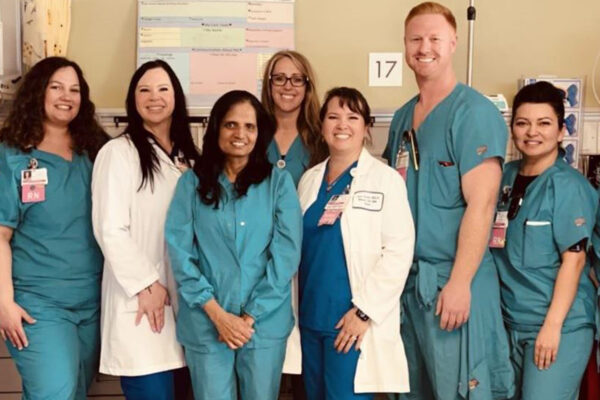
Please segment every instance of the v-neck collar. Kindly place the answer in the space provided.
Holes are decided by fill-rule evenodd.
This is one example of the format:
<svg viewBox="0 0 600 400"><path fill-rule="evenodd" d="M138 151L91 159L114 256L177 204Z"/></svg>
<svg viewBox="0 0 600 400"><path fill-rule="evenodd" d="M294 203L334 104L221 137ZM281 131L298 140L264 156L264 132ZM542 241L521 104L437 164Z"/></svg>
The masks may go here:
<svg viewBox="0 0 600 400"><path fill-rule="evenodd" d="M455 97L459 90L459 88L462 88L463 84L457 82L451 92L440 101L429 111L425 117L421 122L418 128L414 129L415 133L418 134L421 130L421 129L430 118L430 116L436 112L443 105ZM417 94L413 99L413 103L410 111L409 120L409 129L413 129L414 115L415 109L420 97L420 94Z"/></svg>

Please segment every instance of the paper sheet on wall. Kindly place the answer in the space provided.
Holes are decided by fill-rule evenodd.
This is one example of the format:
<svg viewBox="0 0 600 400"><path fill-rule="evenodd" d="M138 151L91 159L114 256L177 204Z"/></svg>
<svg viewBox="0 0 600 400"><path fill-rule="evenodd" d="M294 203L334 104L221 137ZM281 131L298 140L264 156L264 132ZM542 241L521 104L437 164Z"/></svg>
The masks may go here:
<svg viewBox="0 0 600 400"><path fill-rule="evenodd" d="M283 49L294 49L294 0L287 0L251 2L234 0L226 1L191 0L185 1L151 0L138 0L137 66L157 58L165 60L173 67L181 82L190 107L211 107L218 97L230 90L237 89L246 90L258 95L260 91L264 66L271 54Z"/></svg>

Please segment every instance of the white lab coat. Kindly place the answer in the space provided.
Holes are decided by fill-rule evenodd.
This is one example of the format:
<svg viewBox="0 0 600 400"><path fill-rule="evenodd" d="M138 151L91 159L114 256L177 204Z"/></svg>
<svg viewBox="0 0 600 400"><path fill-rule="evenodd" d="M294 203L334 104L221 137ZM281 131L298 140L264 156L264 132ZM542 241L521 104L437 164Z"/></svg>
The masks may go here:
<svg viewBox="0 0 600 400"><path fill-rule="evenodd" d="M157 280L169 289L171 303L176 302L176 292L166 248L164 229L167 210L181 173L171 160L157 145L153 144L160 163L160 170L154 174L154 189L149 183L139 190L142 177L137 150L127 136L121 136L107 143L100 151L95 161L92 179L92 217L95 236L105 257L102 287L100 372L120 376L139 376L178 368L185 365L182 349L176 339L174 306L165 306L165 325L160 334L153 333L145 316L139 325L134 326L138 302L136 294Z"/></svg>
<svg viewBox="0 0 600 400"><path fill-rule="evenodd" d="M369 154L367 150L363 148L357 166L351 173L354 177L350 192L351 198L341 217L341 229L353 303L370 317L370 324L361 346L361 352L354 381L354 389L356 393L395 392L409 392L408 368L400 332L400 298L412 263L414 243L414 228L404 182L397 172ZM298 189L301 206L304 213L316 199L326 168L326 161L308 170L301 178ZM288 350L286 354L285 372L298 372L301 363L299 334L297 323L288 341ZM297 301L294 305L297 317Z"/></svg>

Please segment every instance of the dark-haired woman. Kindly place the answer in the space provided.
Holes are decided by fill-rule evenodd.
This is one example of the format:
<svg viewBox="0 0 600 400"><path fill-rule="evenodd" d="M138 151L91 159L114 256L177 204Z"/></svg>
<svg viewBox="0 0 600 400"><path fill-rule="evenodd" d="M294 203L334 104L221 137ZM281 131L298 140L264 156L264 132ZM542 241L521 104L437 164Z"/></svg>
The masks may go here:
<svg viewBox="0 0 600 400"><path fill-rule="evenodd" d="M173 399L173 370L185 365L182 349L176 340L174 311L172 304L175 299L174 286L164 240L164 226L167 210L178 180L182 173L197 156L189 128L185 99L180 83L170 66L161 60L146 62L134 73L129 86L126 103L129 124L123 134L105 145L98 155L93 174L93 221L95 234L105 257L102 298L102 345L100 361L100 372L121 376L121 385L127 399Z"/></svg>
<svg viewBox="0 0 600 400"><path fill-rule="evenodd" d="M501 295L504 320L508 329L512 360L517 380L517 399L571 400L577 398L578 388L591 351L594 332L595 290L589 276L589 262L586 257L586 250L590 244L598 198L593 188L581 174L564 161L560 143L565 134L563 92L546 82L539 82L521 89L515 98L511 123L512 139L524 157L505 166L492 243L492 251L501 281Z"/></svg>
<svg viewBox="0 0 600 400"><path fill-rule="evenodd" d="M370 109L366 99L356 89L341 87L328 91L321 112L321 133L329 148L330 158L305 172L297 189L304 214L302 256L298 274L300 299L299 314L302 354L302 369L308 399L373 399L375 392L394 393L409 392L407 363L400 334L400 297L411 266L414 242L414 229L404 182L398 173L369 154L363 146L369 134Z"/></svg>
<svg viewBox="0 0 600 400"><path fill-rule="evenodd" d="M90 185L93 159L107 137L94 118L95 108L89 97L89 88L78 65L64 58L52 57L40 61L27 74L17 94L13 107L0 133L0 334L15 362L23 383L24 399L85 399L88 387L96 373L99 349L100 287L102 256L92 234Z"/></svg>
<svg viewBox="0 0 600 400"><path fill-rule="evenodd" d="M291 280L298 267L301 242L301 213L293 181L288 173L272 167L266 156L266 149L273 135L273 125L268 115L254 96L244 91L232 91L222 96L213 107L204 139L202 155L198 163L180 179L167 217L166 236L180 301L177 330L190 370L196 400L241 399L273 400L277 398L287 339L293 325L291 298Z"/></svg>

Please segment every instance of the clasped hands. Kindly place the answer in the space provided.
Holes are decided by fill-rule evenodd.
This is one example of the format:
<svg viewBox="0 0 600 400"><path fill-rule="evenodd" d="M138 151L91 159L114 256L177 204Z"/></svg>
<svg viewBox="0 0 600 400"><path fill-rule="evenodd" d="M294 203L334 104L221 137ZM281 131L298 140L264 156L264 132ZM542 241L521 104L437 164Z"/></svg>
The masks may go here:
<svg viewBox="0 0 600 400"><path fill-rule="evenodd" d="M250 341L255 331L253 327L255 321L252 317L246 314L239 316L225 311L213 298L204 305L204 309L218 331L218 340L225 343L230 349L235 350L240 348Z"/></svg>

